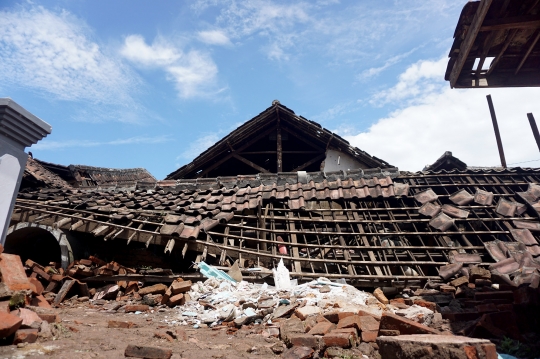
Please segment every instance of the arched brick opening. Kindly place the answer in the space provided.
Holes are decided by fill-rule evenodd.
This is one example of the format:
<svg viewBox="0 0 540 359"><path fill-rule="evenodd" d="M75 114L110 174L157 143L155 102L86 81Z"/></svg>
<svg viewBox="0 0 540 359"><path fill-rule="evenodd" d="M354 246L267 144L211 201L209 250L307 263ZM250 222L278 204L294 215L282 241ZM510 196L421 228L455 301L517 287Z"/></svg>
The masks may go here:
<svg viewBox="0 0 540 359"><path fill-rule="evenodd" d="M50 262L60 262L63 268L66 268L70 262L74 259L73 252L66 233L61 230L48 226L26 222L22 222L10 227L8 231L5 243L5 252L19 255L24 264L27 259L31 259L39 264L46 265Z"/></svg>

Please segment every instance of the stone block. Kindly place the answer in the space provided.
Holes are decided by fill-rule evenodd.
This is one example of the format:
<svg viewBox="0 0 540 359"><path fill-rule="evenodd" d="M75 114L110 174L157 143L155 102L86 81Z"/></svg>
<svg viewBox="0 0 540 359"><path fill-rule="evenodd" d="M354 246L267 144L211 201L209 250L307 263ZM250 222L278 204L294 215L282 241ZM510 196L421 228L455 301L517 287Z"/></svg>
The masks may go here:
<svg viewBox="0 0 540 359"><path fill-rule="evenodd" d="M168 288L165 284L159 283L157 284L139 289L139 295L143 296L149 294L165 294Z"/></svg>
<svg viewBox="0 0 540 359"><path fill-rule="evenodd" d="M291 318L282 322L280 328L280 335L281 339L287 344L290 342L290 338L294 335L299 334L304 334L305 332L304 323L300 319L296 318Z"/></svg>
<svg viewBox="0 0 540 359"><path fill-rule="evenodd" d="M0 312L0 338L8 337L17 331L20 327L23 321L23 319L15 315L8 313Z"/></svg>
<svg viewBox="0 0 540 359"><path fill-rule="evenodd" d="M172 355L172 350L155 347L133 345L129 344L126 348L124 353L125 357L130 357L150 359L170 359Z"/></svg>
<svg viewBox="0 0 540 359"><path fill-rule="evenodd" d="M410 334L439 334L437 331L424 325L391 313L383 313L381 320L379 329L398 330L401 335Z"/></svg>
<svg viewBox="0 0 540 359"><path fill-rule="evenodd" d="M33 343L37 340L38 336L38 329L20 329L15 332L13 343L13 344L26 343Z"/></svg>

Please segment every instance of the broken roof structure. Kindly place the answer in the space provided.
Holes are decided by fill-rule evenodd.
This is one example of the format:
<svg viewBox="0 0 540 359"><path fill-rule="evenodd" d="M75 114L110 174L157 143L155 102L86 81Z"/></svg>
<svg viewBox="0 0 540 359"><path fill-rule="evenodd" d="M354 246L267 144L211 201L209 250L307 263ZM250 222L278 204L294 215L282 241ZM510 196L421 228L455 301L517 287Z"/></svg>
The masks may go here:
<svg viewBox="0 0 540 359"><path fill-rule="evenodd" d="M224 176L249 175L260 173L272 173L304 171L327 171L376 168L387 168L392 166L386 162L350 145L348 141L324 128L319 124L297 115L292 110L281 104L276 99L271 106L233 131L201 154L190 163L185 165L168 175L166 179L171 180L202 178L212 178Z"/></svg>
<svg viewBox="0 0 540 359"><path fill-rule="evenodd" d="M351 146L344 140L315 124L298 116L278 102L211 147L190 164L179 169L162 181L151 181L142 170L115 170L81 166L59 166L31 160L27 169L39 180L53 180L52 185L24 189L19 194L12 220L11 235L18 240L18 249L32 248L23 244L34 236L50 233L70 251L72 258L96 253L109 260L133 249L145 251L132 255L133 263L123 256L122 263L137 265L158 257L162 267L186 269L194 262L204 261L225 268L238 259L242 268L266 275L282 259L296 277L306 279L317 277L342 278L357 286L403 285L412 281L439 279L439 268L455 263L493 265L503 260L516 262L511 267L539 268L540 196L540 170L524 168L502 169L472 169L448 152L421 172L401 172L396 168ZM277 168L277 162L257 173L225 175L233 165L230 161L257 151L249 146L262 142L257 161L270 154L279 159L279 132L303 140L308 156L321 159L304 166L327 167L330 150L353 159L348 165L357 168L328 171L302 171L269 173ZM289 170L306 159L300 147L282 152L284 169ZM38 165L50 172L74 179L69 186L56 186L58 179L31 169ZM258 167L249 165L235 168L252 171ZM25 237L16 234L19 230L27 232Z"/></svg>
<svg viewBox="0 0 540 359"><path fill-rule="evenodd" d="M540 3L535 0L512 1L504 0L482 0L468 2L463 9L454 33L454 41L449 54L449 60L445 76L445 80L449 81L452 88L520 87L525 86L540 86Z"/></svg>

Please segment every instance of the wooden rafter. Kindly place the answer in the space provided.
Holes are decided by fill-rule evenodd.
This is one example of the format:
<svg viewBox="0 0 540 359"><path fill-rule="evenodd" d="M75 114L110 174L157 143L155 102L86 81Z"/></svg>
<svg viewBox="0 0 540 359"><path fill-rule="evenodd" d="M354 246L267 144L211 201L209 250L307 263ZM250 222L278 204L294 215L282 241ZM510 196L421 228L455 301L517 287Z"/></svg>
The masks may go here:
<svg viewBox="0 0 540 359"><path fill-rule="evenodd" d="M326 155L324 153L317 156L315 157L301 165L292 170L292 172L300 171L304 169L312 164L322 160L324 159Z"/></svg>
<svg viewBox="0 0 540 359"><path fill-rule="evenodd" d="M475 14L471 24L467 31L465 38L460 47L459 54L457 60L454 64L453 68L450 74L450 84L452 88L456 86L455 85L466 61L478 33L493 0L482 0Z"/></svg>
<svg viewBox="0 0 540 359"><path fill-rule="evenodd" d="M232 156L232 157L237 159L255 169L263 173L269 173L269 171L253 162L243 157L237 153L233 151Z"/></svg>

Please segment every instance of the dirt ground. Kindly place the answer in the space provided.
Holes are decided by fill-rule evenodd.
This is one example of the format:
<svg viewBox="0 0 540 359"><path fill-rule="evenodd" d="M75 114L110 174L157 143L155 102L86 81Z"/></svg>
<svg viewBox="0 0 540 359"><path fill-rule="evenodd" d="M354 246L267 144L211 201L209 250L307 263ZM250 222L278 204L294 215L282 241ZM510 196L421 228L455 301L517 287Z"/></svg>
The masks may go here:
<svg viewBox="0 0 540 359"><path fill-rule="evenodd" d="M107 312L99 308L92 308L88 304L75 307L56 309L62 322L58 326L60 334L56 340L39 338L36 343L4 346L0 346L0 359L9 358L53 358L58 359L125 358L124 352L128 344L151 346L170 349L173 351L172 359L195 359L212 358L219 359L248 358L279 358L270 348L274 345L281 346L281 341L273 337L261 335L263 327L255 324L249 328L244 327L234 333L224 328L219 329L203 328L195 329L190 326L183 326L170 322L175 320L178 314L178 309L169 309L139 314L129 313ZM136 326L129 328L107 328L110 320L132 322ZM168 331L177 339L159 338Z"/></svg>

